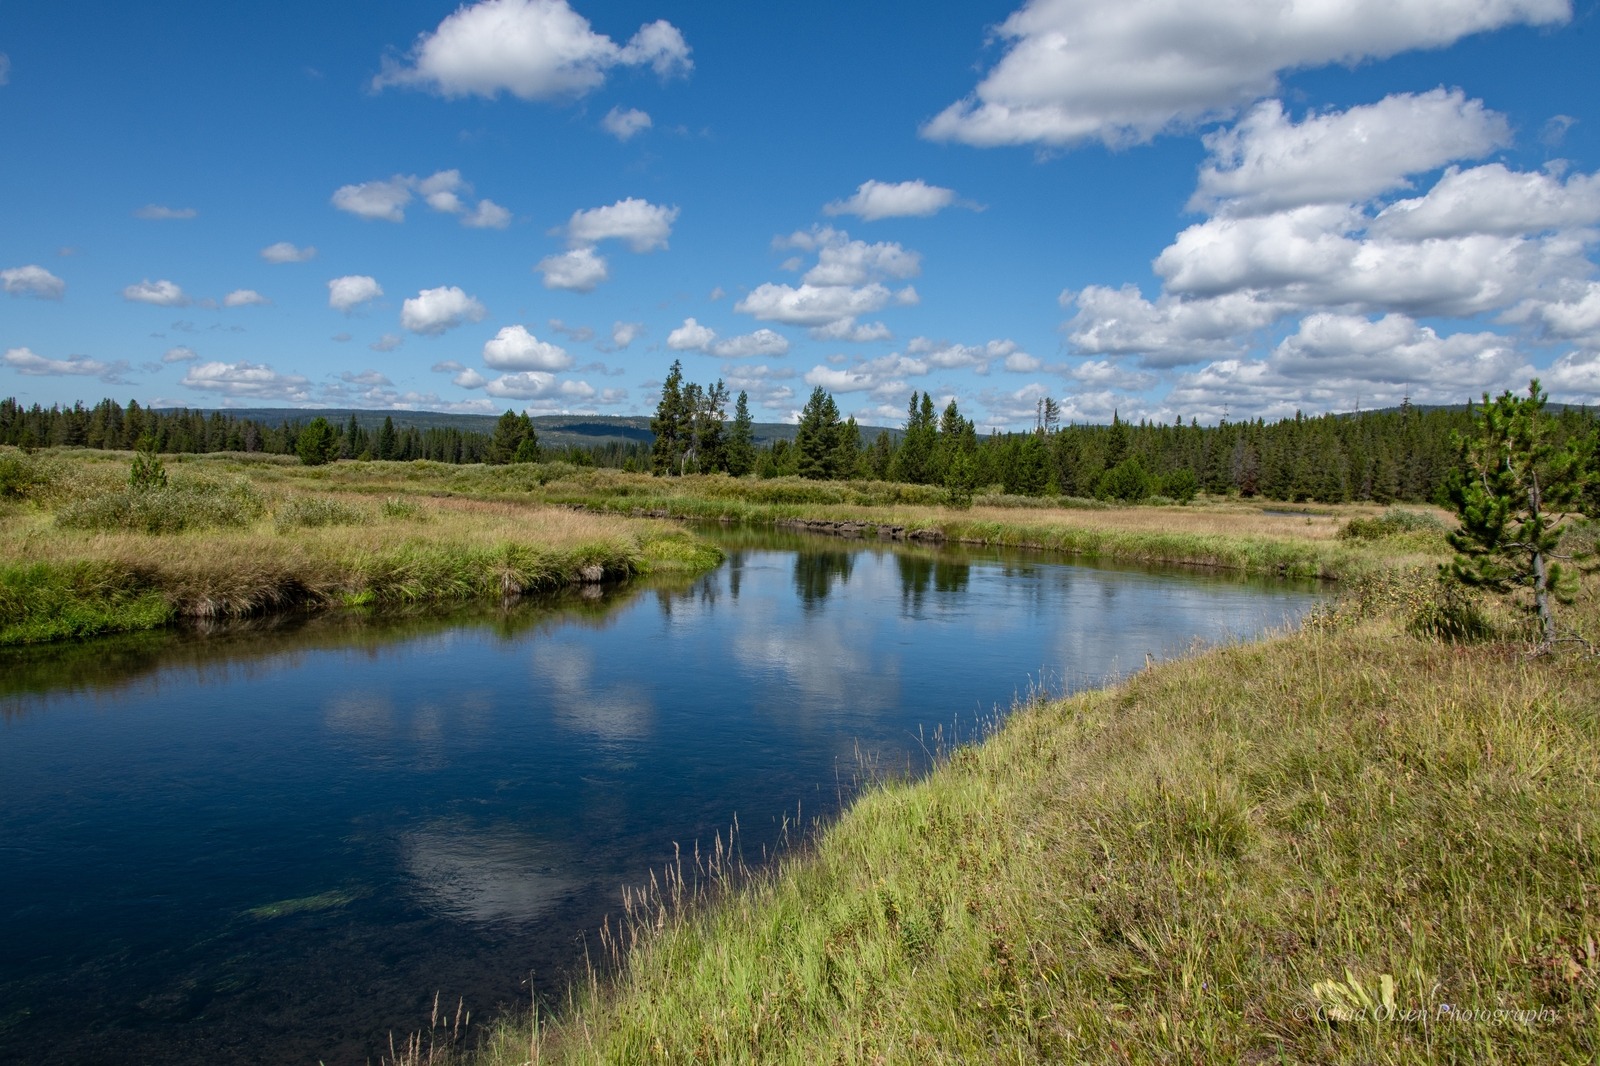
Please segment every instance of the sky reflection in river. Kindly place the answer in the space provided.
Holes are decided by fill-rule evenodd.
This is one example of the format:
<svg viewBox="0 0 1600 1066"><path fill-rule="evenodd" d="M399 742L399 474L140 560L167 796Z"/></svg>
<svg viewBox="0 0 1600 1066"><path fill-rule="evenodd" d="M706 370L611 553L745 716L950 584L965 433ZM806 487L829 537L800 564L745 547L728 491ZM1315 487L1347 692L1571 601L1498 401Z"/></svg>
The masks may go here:
<svg viewBox="0 0 1600 1066"><path fill-rule="evenodd" d="M828 815L868 751L886 768L921 767L933 731L965 733L1036 684L1077 688L1204 640L1250 635L1306 609L1312 590L1190 574L1080 568L1027 555L909 548L731 531L729 562L700 580L442 616L281 620L203 634L153 634L0 659L0 967L0 1061L206 1063L375 1060L391 1029L402 1034L424 1021L434 993L464 997L479 1018L539 990L554 995L626 885L738 820L747 858L776 842L783 817Z"/></svg>

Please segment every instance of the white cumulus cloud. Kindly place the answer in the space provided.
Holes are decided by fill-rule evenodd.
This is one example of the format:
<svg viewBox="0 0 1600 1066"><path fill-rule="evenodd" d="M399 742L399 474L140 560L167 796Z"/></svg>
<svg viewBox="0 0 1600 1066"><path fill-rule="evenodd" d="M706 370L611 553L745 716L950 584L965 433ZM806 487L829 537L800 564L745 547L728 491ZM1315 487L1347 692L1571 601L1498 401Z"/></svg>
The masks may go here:
<svg viewBox="0 0 1600 1066"><path fill-rule="evenodd" d="M299 247L290 242L284 241L272 244L261 250L260 255L262 259L269 263L277 264L305 262L315 258L318 250L313 246Z"/></svg>
<svg viewBox="0 0 1600 1066"><path fill-rule="evenodd" d="M230 308L271 304L271 301L255 290L245 289L239 289L228 293L223 300L223 306Z"/></svg>
<svg viewBox="0 0 1600 1066"><path fill-rule="evenodd" d="M1290 4L1275 0L1237 0L1228 4L1196 4L1186 0L1123 0L1112 5L1091 0L1029 0L994 31L1007 50L969 96L951 105L922 127L924 137L983 146L1027 144L1066 145L1093 139L1112 145L1146 141L1164 130L1236 109L1275 92L1280 72L1391 56L1410 49L1443 47L1467 35L1515 24L1548 25L1570 19L1569 0L1359 0L1338 4Z"/></svg>
<svg viewBox="0 0 1600 1066"><path fill-rule="evenodd" d="M563 380L550 373L538 371L528 371L520 373L508 374L487 382L485 390L489 396L526 400L590 400L597 395L596 390L586 382L579 380Z"/></svg>
<svg viewBox="0 0 1600 1066"><path fill-rule="evenodd" d="M626 240L633 251L642 253L666 247L672 226L679 214L679 208L652 204L642 199L627 198L612 205L574 212L565 229L569 242L575 246L589 246L606 239Z"/></svg>
<svg viewBox="0 0 1600 1066"><path fill-rule="evenodd" d="M1485 234L1509 236L1555 229L1592 226L1600 222L1600 175L1573 174L1565 182L1549 172L1513 172L1500 163L1463 170L1452 168L1422 197L1397 201L1384 208L1369 229L1377 235L1415 240Z"/></svg>
<svg viewBox="0 0 1600 1066"><path fill-rule="evenodd" d="M122 291L125 300L169 307L185 306L189 301L178 284L164 279L153 282L146 279L137 284L128 286Z"/></svg>
<svg viewBox="0 0 1600 1066"><path fill-rule="evenodd" d="M0 271L0 282L7 293L13 296L25 295L48 300L60 300L65 293L66 282L46 269L37 265L27 265Z"/></svg>
<svg viewBox="0 0 1600 1066"><path fill-rule="evenodd" d="M404 86L425 88L450 98L471 95L492 98L504 91L525 100L581 96L600 86L613 67L649 65L661 77L688 72L692 67L689 48L680 31L663 20L644 25L625 46L594 32L588 21L562 0L484 0L463 6L444 19L433 32L422 34L403 60L387 58L372 87Z"/></svg>
<svg viewBox="0 0 1600 1066"><path fill-rule="evenodd" d="M487 309L478 301L456 286L444 286L421 290L417 296L405 300L402 306L401 324L406 330L425 335L437 335L470 322L480 322L487 314Z"/></svg>
<svg viewBox="0 0 1600 1066"><path fill-rule="evenodd" d="M582 292L589 292L609 278L607 262L590 247L581 247L563 253L546 257L536 265L535 270L544 275L544 284L548 288Z"/></svg>
<svg viewBox="0 0 1600 1066"><path fill-rule="evenodd" d="M830 216L855 215L867 221L893 217L926 217L934 214L955 202L956 195L952 189L929 185L919 179L912 181L891 183L869 180L859 185L855 194L847 199L830 202L822 210Z"/></svg>
<svg viewBox="0 0 1600 1066"><path fill-rule="evenodd" d="M199 357L195 351L187 346L179 345L168 349L163 355L162 363L190 362L195 360Z"/></svg>
<svg viewBox="0 0 1600 1066"><path fill-rule="evenodd" d="M615 348L619 350L628 348L634 340L641 336L645 328L643 323L618 321L613 323L612 336L612 342Z"/></svg>
<svg viewBox="0 0 1600 1066"><path fill-rule="evenodd" d="M349 275L329 280L329 307L348 314L357 307L383 295L383 289L373 277L361 275Z"/></svg>
<svg viewBox="0 0 1600 1066"><path fill-rule="evenodd" d="M1449 162L1480 157L1511 142L1507 119L1457 91L1439 89L1428 93L1391 95L1378 103L1290 121L1278 100L1263 101L1236 125L1205 137L1212 158L1201 169L1198 189L1189 204L1191 210L1215 210L1222 205L1231 213L1260 213L1313 204L1357 202L1407 185L1407 176L1433 170Z"/></svg>
<svg viewBox="0 0 1600 1066"><path fill-rule="evenodd" d="M620 141L627 141L637 134L652 127L652 119L648 113L637 109L624 109L614 106L601 121L602 127Z"/></svg>
<svg viewBox="0 0 1600 1066"><path fill-rule="evenodd" d="M667 340L668 348L679 351L695 351L721 358L735 359L756 356L781 356L787 354L790 346L788 339L771 330L761 329L750 333L727 338L719 338L717 333L691 317L685 320L684 324L670 333Z"/></svg>
<svg viewBox="0 0 1600 1066"><path fill-rule="evenodd" d="M109 364L80 355L70 356L66 359L51 359L38 355L26 347L8 349L0 359L4 364L19 373L28 376L94 376L108 383L124 384L123 376L129 369L129 365L125 360Z"/></svg>
<svg viewBox="0 0 1600 1066"><path fill-rule="evenodd" d="M562 347L536 339L523 325L518 324L501 328L494 338L484 344L483 358L485 365L498 370L523 370L556 371L570 368L574 362L572 356Z"/></svg>
<svg viewBox="0 0 1600 1066"><path fill-rule="evenodd" d="M503 229L509 227L512 217L510 211L488 199L482 199L473 210L462 217L462 225L472 228L489 229Z"/></svg>
<svg viewBox="0 0 1600 1066"><path fill-rule="evenodd" d="M190 366L180 384L195 390L219 393L228 397L296 402L304 402L312 399L308 379L298 374L280 374L267 365L242 361L235 363L213 361Z"/></svg>

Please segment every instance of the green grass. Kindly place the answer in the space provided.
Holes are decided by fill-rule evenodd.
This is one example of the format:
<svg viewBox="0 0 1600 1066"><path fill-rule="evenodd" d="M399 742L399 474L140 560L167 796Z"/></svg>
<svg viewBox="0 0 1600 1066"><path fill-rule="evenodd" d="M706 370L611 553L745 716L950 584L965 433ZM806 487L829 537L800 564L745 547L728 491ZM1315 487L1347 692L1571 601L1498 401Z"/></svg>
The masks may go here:
<svg viewBox="0 0 1600 1066"><path fill-rule="evenodd" d="M1594 878L1600 866L1600 664L1574 655L1530 660L1521 644L1454 645L1410 636L1395 619L1336 612L1294 633L1148 669L1111 689L1024 707L983 743L959 749L927 779L872 788L811 844L728 892L695 892L684 885L742 880L718 858L630 895L625 915L603 938L619 974L615 984L597 977L534 1030L528 1018L505 1020L469 1061L480 1064L543 1063L1592 1062L1600 1046L1600 923Z"/></svg>
<svg viewBox="0 0 1600 1066"><path fill-rule="evenodd" d="M700 572L715 566L721 553L689 533L657 523L578 513L530 499L516 477L496 491L465 494L438 490L438 477L456 470L431 464L361 464L334 472L226 457L186 462L173 458L167 487L135 489L128 485L128 456L115 453L71 452L30 456L4 452L4 506L0 510L0 646L37 643L154 628L180 618L236 617L294 608L389 606L508 597L643 575ZM494 475L471 471L474 486L486 488Z"/></svg>

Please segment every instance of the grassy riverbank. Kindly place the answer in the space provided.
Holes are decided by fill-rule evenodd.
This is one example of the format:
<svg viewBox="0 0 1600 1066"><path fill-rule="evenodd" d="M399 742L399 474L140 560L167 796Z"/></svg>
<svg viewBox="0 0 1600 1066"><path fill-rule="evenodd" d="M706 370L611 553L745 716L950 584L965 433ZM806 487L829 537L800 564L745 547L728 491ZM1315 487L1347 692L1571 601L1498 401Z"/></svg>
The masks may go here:
<svg viewBox="0 0 1600 1066"><path fill-rule="evenodd" d="M1573 653L1531 660L1520 643L1456 645L1415 637L1391 615L1355 617L1348 607L1295 632L1146 669L1115 688L1025 708L982 744L961 749L928 779L871 789L811 845L718 902L673 906L674 875L633 903L614 944L627 948L617 987L598 982L546 1022L538 1040L526 1020L505 1024L471 1062L499 1066L524 1063L1411 1062L1591 1062L1600 1046L1600 905L1594 872L1600 868L1600 663ZM1592 634L1600 618L1592 596L1577 612ZM427 1033L409 1058L427 1061Z"/></svg>
<svg viewBox="0 0 1600 1066"><path fill-rule="evenodd" d="M182 617L236 617L289 608L378 605L498 597L667 571L701 571L716 564L720 553L688 533L654 522L580 513L534 501L434 495L418 490L385 493L380 479L352 483L297 475L301 467L220 459L173 465L165 488L130 490L126 454L68 453L29 458L10 453L0 525L0 646L154 628Z"/></svg>
<svg viewBox="0 0 1600 1066"><path fill-rule="evenodd" d="M1046 499L980 493L969 508L948 506L943 488L883 482L821 482L795 478L735 479L720 475L667 478L552 463L496 467L455 467L431 463L348 462L318 468L266 463L252 476L280 483L371 495L444 493L484 500L534 501L629 516L642 514L765 525L804 519L935 530L947 539L974 544L1039 548L1134 562L1202 565L1270 575L1347 579L1408 566L1431 566L1447 555L1441 529L1375 543L1338 537L1350 517L1374 517L1383 509L1370 505L1289 507L1227 498L1202 498L1189 505L1116 506L1077 498ZM1443 514L1419 505L1406 510Z"/></svg>

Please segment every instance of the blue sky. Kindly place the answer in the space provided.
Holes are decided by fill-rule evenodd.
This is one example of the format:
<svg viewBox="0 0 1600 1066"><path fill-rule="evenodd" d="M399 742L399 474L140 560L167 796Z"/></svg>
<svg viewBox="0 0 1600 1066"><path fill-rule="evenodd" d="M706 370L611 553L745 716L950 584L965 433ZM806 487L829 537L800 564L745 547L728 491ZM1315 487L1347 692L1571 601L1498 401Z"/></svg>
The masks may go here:
<svg viewBox="0 0 1600 1066"><path fill-rule="evenodd" d="M1541 378L1554 399L1600 403L1600 29L1594 0L1368 0L1334 3L1041 0L960 5L557 0L138 3L9 0L0 9L0 395L47 404L115 398L194 407L280 406L650 414L667 365L749 392L757 420L790 419L819 383L864 424L899 424L913 389L952 398L983 427L1022 428L1049 394L1070 420L1234 418L1462 400Z"/></svg>

